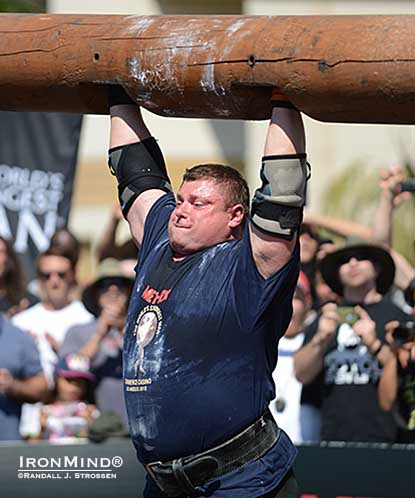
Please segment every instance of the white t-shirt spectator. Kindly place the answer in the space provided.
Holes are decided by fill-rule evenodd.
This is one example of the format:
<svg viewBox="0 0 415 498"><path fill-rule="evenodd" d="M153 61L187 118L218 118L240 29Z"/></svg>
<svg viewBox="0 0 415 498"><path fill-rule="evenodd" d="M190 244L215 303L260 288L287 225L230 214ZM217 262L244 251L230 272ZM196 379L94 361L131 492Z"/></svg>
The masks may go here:
<svg viewBox="0 0 415 498"><path fill-rule="evenodd" d="M47 334L56 341L58 346L60 346L69 328L77 324L84 324L93 320L94 316L86 310L83 304L79 301L73 301L70 305L58 310L48 310L41 302L15 315L12 320L12 323L20 328L29 332L34 339L39 350L40 356L41 364L50 387L54 386L54 370L58 357L47 338ZM20 432L23 437L32 436L36 436L40 431L39 417L41 404L23 404L20 427Z"/></svg>
<svg viewBox="0 0 415 498"><path fill-rule="evenodd" d="M277 423L289 436L294 443L298 444L302 442L302 437L300 413L300 407L302 384L296 379L294 369L294 354L302 345L304 338L304 333L300 333L291 338L283 337L279 340L278 351L278 362L273 374L276 390L276 397L270 403L269 407Z"/></svg>

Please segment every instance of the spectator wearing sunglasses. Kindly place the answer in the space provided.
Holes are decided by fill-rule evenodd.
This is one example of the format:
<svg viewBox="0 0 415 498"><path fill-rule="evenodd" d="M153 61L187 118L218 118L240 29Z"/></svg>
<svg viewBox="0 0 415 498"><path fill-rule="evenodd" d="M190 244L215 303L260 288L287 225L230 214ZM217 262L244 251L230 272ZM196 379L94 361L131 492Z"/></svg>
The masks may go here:
<svg viewBox="0 0 415 498"><path fill-rule="evenodd" d="M57 352L69 328L76 324L89 322L94 318L80 301L72 299L76 285L76 270L74 262L62 248L53 246L38 256L36 267L41 301L39 303L15 315L12 320L14 324L32 335L38 347L43 369L51 389L54 387L54 370L58 359ZM23 436L28 438L37 437L40 431L40 427L38 423L39 416L33 412L41 407L33 405L23 407L21 427L21 432Z"/></svg>
<svg viewBox="0 0 415 498"><path fill-rule="evenodd" d="M124 401L122 378L122 353L124 332L128 303L134 281L125 275L119 261L113 258L106 258L99 265L96 279L83 291L82 300L85 306L96 318L92 323L74 326L68 332L59 352L61 357L75 353L88 357L97 380L95 395L96 405L101 412L115 412L127 426L127 418Z"/></svg>
<svg viewBox="0 0 415 498"><path fill-rule="evenodd" d="M372 244L349 241L346 246L328 254L321 261L319 267L323 278L340 299L339 304L327 303L322 309L318 319L305 330L304 346L296 352L294 360L296 375L299 381L307 385L315 381L320 384L322 396L321 419L321 440L363 442L394 442L397 434L397 426L390 413L383 412L379 404L377 390L382 371L389 354L389 349L385 342L385 324L391 320L406 321L410 318L385 296L394 281L395 265L389 253L381 247Z"/></svg>

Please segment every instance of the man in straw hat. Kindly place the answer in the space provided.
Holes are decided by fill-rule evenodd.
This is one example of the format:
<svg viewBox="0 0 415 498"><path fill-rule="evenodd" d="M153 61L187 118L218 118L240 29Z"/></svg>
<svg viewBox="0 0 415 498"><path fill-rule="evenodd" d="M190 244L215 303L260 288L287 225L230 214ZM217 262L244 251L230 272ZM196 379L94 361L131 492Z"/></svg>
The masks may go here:
<svg viewBox="0 0 415 498"><path fill-rule="evenodd" d="M395 268L393 260L387 251L377 246L366 243L348 243L345 247L328 254L320 263L320 270L324 279L341 298L340 304L329 303L323 306L321 316L306 330L304 346L295 354L295 367L297 378L304 384L308 384L316 379L320 380L323 390L321 439L326 440L373 442L394 442L396 435L396 426L390 414L383 413L378 403L377 386L383 365L389 354L388 346L384 344L385 334L385 324L392 320L408 319L404 312L384 297L394 281Z"/></svg>
<svg viewBox="0 0 415 498"><path fill-rule="evenodd" d="M300 114L283 96L274 94L272 116L266 140L261 172L262 185L255 194L250 213L248 187L239 172L230 166L211 164L198 165L187 170L175 201L161 151L142 120L139 108L127 97L113 92L110 103L111 123L110 166L118 181L120 204L140 250L135 287L130 304L124 351L124 381L131 432L138 456L148 472L144 497L149 498L209 496L213 498L298 497L298 488L291 468L297 451L286 434L278 428L267 407L276 392L271 373L276 365L278 340L284 333L290 321L293 295L299 271L298 235L305 197L305 186L309 170L306 162L304 130Z"/></svg>
<svg viewBox="0 0 415 498"><path fill-rule="evenodd" d="M95 280L83 290L82 299L85 306L96 318L91 323L74 326L68 331L59 351L61 357L74 353L78 353L90 359L93 371L97 378L95 396L97 407L102 411L112 411L119 415L126 426L127 418L123 396L122 377L122 349L128 302L133 282L130 278L124 275L119 261L113 258L107 258L100 263Z"/></svg>

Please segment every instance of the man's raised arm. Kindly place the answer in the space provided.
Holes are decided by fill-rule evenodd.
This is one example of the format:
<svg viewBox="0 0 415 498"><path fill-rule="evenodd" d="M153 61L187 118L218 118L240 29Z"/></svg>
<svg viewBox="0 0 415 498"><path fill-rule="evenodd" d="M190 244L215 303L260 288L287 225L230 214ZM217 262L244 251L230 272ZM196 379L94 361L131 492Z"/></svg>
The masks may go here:
<svg viewBox="0 0 415 498"><path fill-rule="evenodd" d="M167 173L162 153L156 141L151 135L144 122L139 108L120 87L113 86L110 90L109 106L111 119L109 161L111 172L117 177L119 198L123 214L129 223L132 236L137 246L141 245L145 220L150 208L158 198L171 190L171 186Z"/></svg>
<svg viewBox="0 0 415 498"><path fill-rule="evenodd" d="M255 262L258 270L264 278L268 278L286 263L289 259L296 243L298 230L302 220L303 207L305 200L306 183L309 173L305 151L305 137L303 123L300 113L285 98L273 91L273 110L267 134L262 162L261 175L262 185L255 193L252 206L250 229L251 233L251 243Z"/></svg>

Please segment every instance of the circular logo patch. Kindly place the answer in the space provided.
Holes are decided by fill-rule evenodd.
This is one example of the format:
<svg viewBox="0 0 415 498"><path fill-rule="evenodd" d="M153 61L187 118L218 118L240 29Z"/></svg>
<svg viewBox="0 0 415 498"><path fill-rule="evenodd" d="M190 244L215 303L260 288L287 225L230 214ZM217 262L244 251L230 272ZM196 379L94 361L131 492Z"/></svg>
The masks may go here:
<svg viewBox="0 0 415 498"><path fill-rule="evenodd" d="M134 333L138 346L138 357L136 363L136 375L138 371L144 374L145 370L143 365L144 359L144 349L160 331L162 322L162 314L160 308L154 305L150 305L142 309L137 318Z"/></svg>

